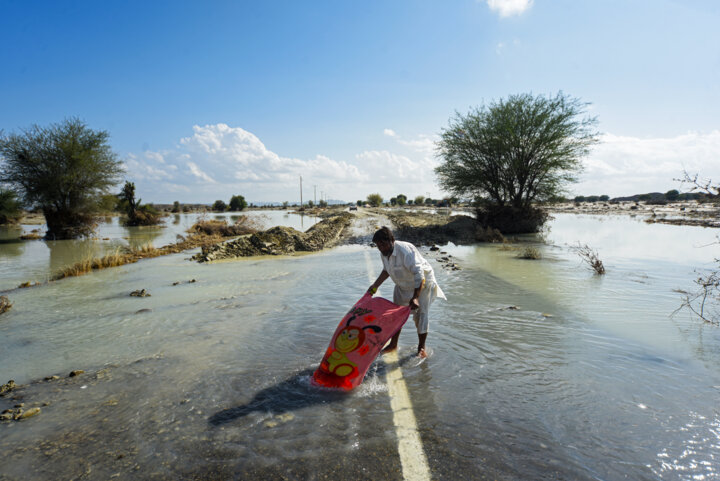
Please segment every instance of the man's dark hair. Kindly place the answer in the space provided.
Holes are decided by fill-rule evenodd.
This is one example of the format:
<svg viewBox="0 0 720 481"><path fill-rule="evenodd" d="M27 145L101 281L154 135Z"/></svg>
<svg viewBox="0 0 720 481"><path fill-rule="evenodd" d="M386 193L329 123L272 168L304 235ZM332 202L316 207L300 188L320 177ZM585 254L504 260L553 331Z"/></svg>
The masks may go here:
<svg viewBox="0 0 720 481"><path fill-rule="evenodd" d="M394 236L391 230L388 227L384 226L375 232L372 241L376 244L378 241L393 242L395 241Z"/></svg>

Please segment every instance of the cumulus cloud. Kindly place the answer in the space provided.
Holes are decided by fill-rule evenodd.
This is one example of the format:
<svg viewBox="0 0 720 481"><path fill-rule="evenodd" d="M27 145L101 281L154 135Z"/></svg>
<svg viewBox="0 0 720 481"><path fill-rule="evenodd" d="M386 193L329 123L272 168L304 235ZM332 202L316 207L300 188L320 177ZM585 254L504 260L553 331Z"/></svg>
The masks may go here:
<svg viewBox="0 0 720 481"><path fill-rule="evenodd" d="M674 179L681 178L684 170L692 174L699 173L701 177L720 180L720 130L707 133L692 132L670 138L640 138L608 134L602 135L601 142L584 162L585 170L580 183L572 187L573 193L580 195L597 195L624 196L655 191L664 192L671 189L683 189L682 185ZM684 190L690 189L686 184Z"/></svg>
<svg viewBox="0 0 720 481"><path fill-rule="evenodd" d="M315 185L334 199L347 200L363 199L369 193L385 189L384 195L396 195L396 185L409 184L415 189L406 195L434 190L433 170L435 163L431 154L432 140L422 136L412 140L400 139L392 129L385 129L385 134L395 139L398 147L409 151L405 153L368 149L347 160L338 160L322 154L308 159L283 157L268 149L259 138L247 130L222 124L193 126L193 134L180 140L177 148L154 152L150 151L128 155L125 164L131 179L137 183L138 191L145 198L164 203L178 200L176 193L182 194L182 202L211 202L216 199L225 199L234 194L243 194L249 201L266 202L295 201L299 194L299 176L303 176L305 188L312 190Z"/></svg>
<svg viewBox="0 0 720 481"><path fill-rule="evenodd" d="M532 7L533 3L533 0L487 0L488 5L491 10L499 14L501 18L516 15L520 15Z"/></svg>

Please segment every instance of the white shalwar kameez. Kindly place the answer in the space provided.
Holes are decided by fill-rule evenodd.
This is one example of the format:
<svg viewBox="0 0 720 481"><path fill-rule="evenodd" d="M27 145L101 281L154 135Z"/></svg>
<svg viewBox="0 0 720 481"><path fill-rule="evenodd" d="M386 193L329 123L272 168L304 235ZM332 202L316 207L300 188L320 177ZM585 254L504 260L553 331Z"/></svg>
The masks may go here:
<svg viewBox="0 0 720 481"><path fill-rule="evenodd" d="M418 250L413 244L402 241L395 241L392 254L387 257L381 254L383 267L395 284L393 303L400 305L408 305L416 289L425 283L418 297L419 308L413 311L413 318L419 335L427 333L429 321L428 312L431 304L438 297L446 300L445 295L437 284L432 266L422 256Z"/></svg>

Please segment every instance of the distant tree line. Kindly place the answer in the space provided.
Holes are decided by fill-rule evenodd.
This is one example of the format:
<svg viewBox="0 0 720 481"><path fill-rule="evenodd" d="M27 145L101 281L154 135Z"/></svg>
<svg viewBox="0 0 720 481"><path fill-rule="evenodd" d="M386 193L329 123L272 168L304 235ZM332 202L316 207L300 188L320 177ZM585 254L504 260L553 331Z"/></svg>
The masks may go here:
<svg viewBox="0 0 720 481"><path fill-rule="evenodd" d="M707 193L697 192L680 193L676 188L663 193L657 192L633 195L631 196L611 198L607 195L575 196L572 200L577 203L587 202L591 203L596 202L642 201L647 202L674 202L694 200L702 200L708 197ZM562 198L556 200L563 201L568 201Z"/></svg>
<svg viewBox="0 0 720 481"><path fill-rule="evenodd" d="M446 197L442 199L437 199L427 198L423 196L418 196L413 199L408 199L406 195L402 194L392 197L386 202L382 196L376 192L367 196L366 200L357 200L355 204L358 206L362 206L366 204L372 207L378 207L382 205L393 206L399 206L412 205L421 206L444 207L448 207L459 204L460 200L456 197Z"/></svg>

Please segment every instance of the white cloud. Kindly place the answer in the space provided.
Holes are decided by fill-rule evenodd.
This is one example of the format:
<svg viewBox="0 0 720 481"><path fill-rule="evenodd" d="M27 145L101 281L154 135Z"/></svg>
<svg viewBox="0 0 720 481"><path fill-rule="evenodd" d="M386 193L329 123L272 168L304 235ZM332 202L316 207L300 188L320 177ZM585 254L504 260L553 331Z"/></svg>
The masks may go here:
<svg viewBox="0 0 720 481"><path fill-rule="evenodd" d="M432 156L432 139L423 136L408 141L398 138L394 131L386 128L384 133L396 139L398 148L408 150L407 154L368 149L345 161L321 155L306 159L283 157L268 149L259 138L244 129L223 124L193 126L193 135L181 139L175 149L128 155L125 164L130 178L137 183L138 193L149 201L168 203L174 201L210 203L216 199L225 199L234 194L242 194L250 201L258 202L275 201L297 201L299 197L299 178L302 174L306 200L316 186L331 198L352 201L365 198L368 193L375 192L390 196L397 195L400 184L406 186L405 193L409 196L431 192L438 195L433 176L433 169L436 163Z"/></svg>
<svg viewBox="0 0 720 481"><path fill-rule="evenodd" d="M385 129L385 134L390 136L396 139L397 143L415 152L427 155L431 155L434 154L435 148L435 138L427 135L419 135L415 140L406 140L394 131L390 129Z"/></svg>
<svg viewBox="0 0 720 481"><path fill-rule="evenodd" d="M192 162L187 162L187 165L190 170L190 173L199 179L211 183L217 182L209 176L207 174L200 170L198 166Z"/></svg>
<svg viewBox="0 0 720 481"><path fill-rule="evenodd" d="M688 185L683 186L676 180L682 177L684 169L691 174L699 173L701 177L720 180L720 130L707 133L693 132L669 138L640 138L606 134L602 136L600 144L595 147L590 155L585 161L585 169L580 182L572 187L572 192L579 195L597 195L624 196L655 191L664 192L671 189L690 190Z"/></svg>
<svg viewBox="0 0 720 481"><path fill-rule="evenodd" d="M491 10L497 13L502 17L507 17L515 15L520 15L532 7L533 3L533 0L487 0L488 5Z"/></svg>

